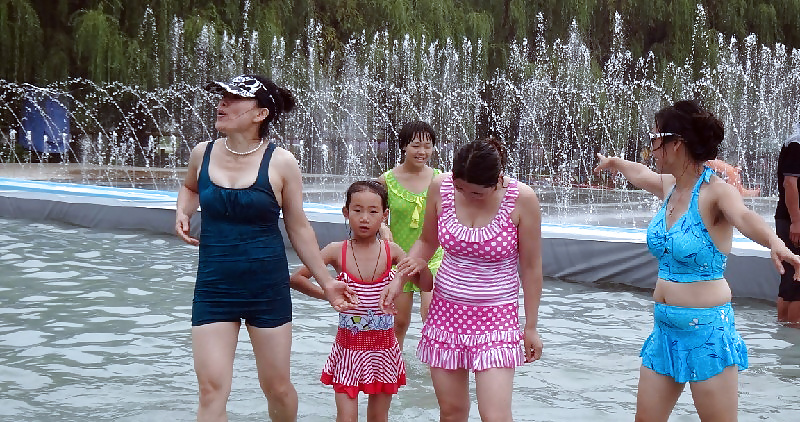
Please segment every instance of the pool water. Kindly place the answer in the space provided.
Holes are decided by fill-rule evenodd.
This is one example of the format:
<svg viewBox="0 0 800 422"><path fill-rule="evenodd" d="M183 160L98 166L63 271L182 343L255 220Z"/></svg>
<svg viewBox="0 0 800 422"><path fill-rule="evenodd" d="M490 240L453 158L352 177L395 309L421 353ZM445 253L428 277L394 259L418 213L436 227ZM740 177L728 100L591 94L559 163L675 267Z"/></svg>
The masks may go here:
<svg viewBox="0 0 800 422"><path fill-rule="evenodd" d="M170 236L127 231L107 232L56 224L0 219L0 421L193 421L197 398L190 343L190 319L197 250ZM546 278L539 319L540 332L545 345L543 359L516 371L513 408L516 421L609 421L632 420L639 366L638 350L652 327L650 292L615 284L587 285ZM738 299L734 304L738 328L750 351L750 369L740 373L740 421L800 421L800 331L776 323L773 303ZM292 377L300 397L299 421L332 421L335 408L332 390L319 382L319 375L335 334L337 316L327 304L295 293ZM410 327L405 354L409 381L392 403L390 421L435 421L439 415L426 367L412 354L422 325L417 314ZM243 328L236 356L233 389L228 408L231 421L266 420L267 404L259 388L250 343ZM670 421L698 421L687 387ZM300 263L291 250L286 250L293 268ZM479 421L475 403L469 420ZM361 399L363 421L366 400Z"/></svg>

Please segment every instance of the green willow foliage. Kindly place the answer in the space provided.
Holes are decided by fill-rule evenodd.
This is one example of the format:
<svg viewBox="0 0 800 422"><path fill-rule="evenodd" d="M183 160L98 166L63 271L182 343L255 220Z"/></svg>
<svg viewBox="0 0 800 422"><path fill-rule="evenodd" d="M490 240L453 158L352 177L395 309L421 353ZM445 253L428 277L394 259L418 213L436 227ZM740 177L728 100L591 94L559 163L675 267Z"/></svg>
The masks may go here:
<svg viewBox="0 0 800 422"><path fill-rule="evenodd" d="M614 17L618 12L625 24L628 48L638 58L651 53L661 61L680 63L712 55L707 51L693 51L691 39L698 2L707 12L709 29L740 40L753 33L762 44L782 43L791 48L800 48L800 0L556 0L160 0L138 1L112 0L0 0L0 78L11 81L44 84L81 76L96 82L117 81L149 88L168 85L180 79L182 62L178 58L194 57L204 39L226 37L240 40L241 51L256 51L260 57L247 56L240 51L232 58L241 69L259 69L259 62L272 53L274 36L283 38L289 51L306 45L309 21L321 26L320 41L328 51L340 51L352 38L386 31L391 39L414 38L483 40L489 73L507 64L510 43L523 39L534 40L539 35L549 42L566 39L573 23L589 43L594 63L604 63L611 55ZM544 26L538 24L538 14L544 18Z"/></svg>

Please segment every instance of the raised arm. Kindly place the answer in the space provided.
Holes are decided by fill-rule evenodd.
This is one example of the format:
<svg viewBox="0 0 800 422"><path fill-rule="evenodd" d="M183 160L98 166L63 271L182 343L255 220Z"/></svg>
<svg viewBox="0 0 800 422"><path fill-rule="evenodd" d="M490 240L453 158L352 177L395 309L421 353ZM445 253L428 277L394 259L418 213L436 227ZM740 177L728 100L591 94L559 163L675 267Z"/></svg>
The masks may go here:
<svg viewBox="0 0 800 422"><path fill-rule="evenodd" d="M789 249L760 215L745 206L741 196L736 188L726 183L711 183L708 190L712 195L717 207L727 220L742 234L760 245L770 249L773 262L780 274L784 273L783 260L795 268L795 280L800 281L800 257L792 253Z"/></svg>
<svg viewBox="0 0 800 422"><path fill-rule="evenodd" d="M517 200L516 209L518 216L519 256L519 272L523 294L523 300L525 316L524 339L524 348L527 362L538 360L541 356L543 346L537 330L539 305L541 298L543 281L541 243L541 213L539 201L534 191L529 187L520 183L520 194Z"/></svg>
<svg viewBox="0 0 800 422"><path fill-rule="evenodd" d="M186 176L184 182L179 191L176 206L176 214L175 229L177 236L190 245L199 246L199 240L190 236L190 226L191 218L199 207L198 178L199 170L208 142L201 142L192 149Z"/></svg>
<svg viewBox="0 0 800 422"><path fill-rule="evenodd" d="M598 164L593 171L598 174L603 170L615 173L617 172L622 173L627 180L638 188L643 189L655 195L661 199L664 199L670 188L675 182L674 176L666 174L660 174L653 171L645 165L623 159L619 157L606 157L598 152Z"/></svg>
<svg viewBox="0 0 800 422"><path fill-rule="evenodd" d="M277 147L273 157L277 159L275 164L282 180L281 192L283 217L288 238L298 256L325 292L326 297L334 308L339 311L350 310L359 303L354 293L342 282L334 280L328 272L322 259L315 234L303 210L302 187L301 174L297 162L289 152Z"/></svg>

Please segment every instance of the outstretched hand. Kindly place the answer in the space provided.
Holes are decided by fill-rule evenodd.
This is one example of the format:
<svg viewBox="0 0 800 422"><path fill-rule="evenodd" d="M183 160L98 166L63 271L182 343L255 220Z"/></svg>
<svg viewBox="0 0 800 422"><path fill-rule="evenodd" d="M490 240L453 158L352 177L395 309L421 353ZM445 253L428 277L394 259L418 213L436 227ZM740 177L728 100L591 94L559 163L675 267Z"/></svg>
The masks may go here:
<svg viewBox="0 0 800 422"><path fill-rule="evenodd" d="M324 293L326 298L334 309L339 312L351 310L357 307L359 303L359 300L356 293L344 282L337 280L333 280L323 286Z"/></svg>
<svg viewBox="0 0 800 422"><path fill-rule="evenodd" d="M600 153L596 153L597 159L598 157L598 162L597 166L593 170L595 174L600 174L602 170L611 171L615 171L613 163L613 157L608 157Z"/></svg>
<svg viewBox="0 0 800 422"><path fill-rule="evenodd" d="M783 261L793 266L795 271L794 274L794 280L800 283L800 256L793 254L783 242L779 242L780 244L776 245L771 248L771 257L779 273L784 275L785 271Z"/></svg>

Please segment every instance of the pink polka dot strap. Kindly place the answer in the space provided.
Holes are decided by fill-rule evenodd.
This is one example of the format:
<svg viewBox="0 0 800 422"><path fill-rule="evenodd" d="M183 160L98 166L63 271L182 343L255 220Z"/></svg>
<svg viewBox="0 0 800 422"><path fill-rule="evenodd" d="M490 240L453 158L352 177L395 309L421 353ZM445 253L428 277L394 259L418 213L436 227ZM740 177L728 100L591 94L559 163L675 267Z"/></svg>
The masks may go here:
<svg viewBox="0 0 800 422"><path fill-rule="evenodd" d="M456 216L454 199L455 191L451 172L443 179L440 190L442 201L442 211L439 217L439 225L445 224L447 230L458 240L481 243L491 239L495 239L499 237L502 231L507 230L509 224L513 226L511 219L511 214L515 206L519 191L516 179L511 179L501 202L498 212L487 226L475 228L471 228L461 224Z"/></svg>

